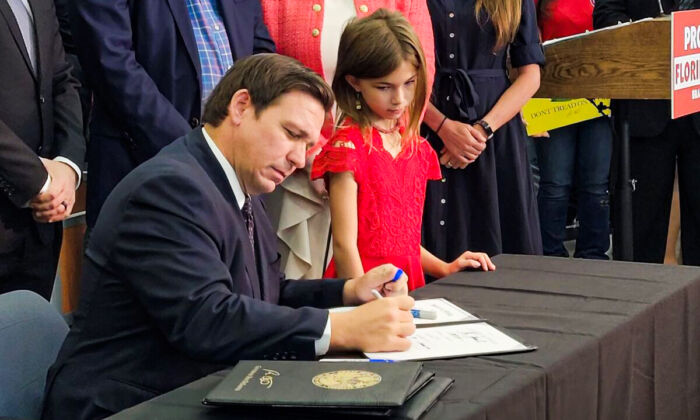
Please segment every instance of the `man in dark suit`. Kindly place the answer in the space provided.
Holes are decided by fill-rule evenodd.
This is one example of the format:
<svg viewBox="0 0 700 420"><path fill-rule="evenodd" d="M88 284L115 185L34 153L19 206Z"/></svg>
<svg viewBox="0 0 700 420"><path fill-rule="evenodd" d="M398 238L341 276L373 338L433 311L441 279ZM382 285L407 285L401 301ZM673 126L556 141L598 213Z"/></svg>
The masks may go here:
<svg viewBox="0 0 700 420"><path fill-rule="evenodd" d="M700 266L700 114L694 114L674 120L670 119L670 100L630 100L625 102L630 131L631 177L636 180L636 189L633 194L633 256L635 261L644 262L663 263L665 252L676 165L678 169L681 219L681 243L683 264ZM593 17L595 28L607 27L622 22L667 14L677 10L698 8L697 0L596 0ZM623 101L613 102L613 116L621 117L622 110L619 106Z"/></svg>
<svg viewBox="0 0 700 420"><path fill-rule="evenodd" d="M411 346L406 337L414 332L405 275L395 283L390 281L398 269L389 265L381 266L356 279L289 281L280 273L276 239L258 194L270 192L296 169L304 166L306 149L318 139L325 115L333 104L332 92L319 76L291 58L274 54L260 54L238 61L213 92L204 112L204 125L163 149L157 156L135 169L114 189L100 215L86 251L81 298L73 326L49 374L44 419L95 419L119 411L244 359L269 359L310 360L331 350L359 349L368 351L401 350ZM353 311L329 314L325 307L363 304ZM370 289L383 290L388 298L375 300Z"/></svg>
<svg viewBox="0 0 700 420"><path fill-rule="evenodd" d="M70 66L66 63L52 0L0 0L0 104L0 230L0 293L18 289L32 290L48 299L51 295L61 241L61 223L56 223L70 214L75 200L75 191L80 179L80 166L84 160L85 144L81 131L80 105L75 81L70 75Z"/></svg>
<svg viewBox="0 0 700 420"><path fill-rule="evenodd" d="M84 73L95 95L88 153L90 179L87 192L87 224L92 227L107 195L124 176L139 164L153 156L163 147L199 125L202 106L208 93L233 62L253 53L274 51L274 45L263 22L259 0L171 0L125 1L82 0L69 3L73 36Z"/></svg>

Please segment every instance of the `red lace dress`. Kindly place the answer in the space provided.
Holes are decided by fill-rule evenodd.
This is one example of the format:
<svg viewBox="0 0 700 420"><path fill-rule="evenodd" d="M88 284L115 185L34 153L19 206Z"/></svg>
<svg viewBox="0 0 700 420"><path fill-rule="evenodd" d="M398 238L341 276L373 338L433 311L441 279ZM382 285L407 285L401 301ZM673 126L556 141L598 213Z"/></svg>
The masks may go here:
<svg viewBox="0 0 700 420"><path fill-rule="evenodd" d="M329 173L352 172L358 187L357 207L358 219L358 237L357 244L364 271L385 263L390 263L404 270L407 276L410 290L423 286L425 282L420 260L421 226L427 180L442 179L437 155L427 141L421 138L413 152L407 147L394 158L384 149L379 131L372 129L372 146L365 144L359 128L354 124L336 132L314 160L311 176L315 180ZM325 273L325 277L336 277L335 263L332 259Z"/></svg>

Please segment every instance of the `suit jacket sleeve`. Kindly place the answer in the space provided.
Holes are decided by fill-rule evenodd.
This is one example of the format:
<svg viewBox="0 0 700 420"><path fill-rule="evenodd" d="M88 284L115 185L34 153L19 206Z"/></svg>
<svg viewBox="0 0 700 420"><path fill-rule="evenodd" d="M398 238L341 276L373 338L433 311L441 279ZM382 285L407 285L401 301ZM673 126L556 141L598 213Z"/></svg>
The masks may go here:
<svg viewBox="0 0 700 420"><path fill-rule="evenodd" d="M0 187L15 206L21 207L35 196L40 190L46 181L48 174L36 153L7 126L4 122L0 119Z"/></svg>
<svg viewBox="0 0 700 420"><path fill-rule="evenodd" d="M191 128L186 120L160 91L154 81L136 59L132 38L131 20L127 0L84 0L70 3L73 35L86 77L103 103L122 126L126 127L130 135L140 142L147 142L146 149L159 150L172 140L189 132Z"/></svg>
<svg viewBox="0 0 700 420"><path fill-rule="evenodd" d="M292 280L283 280L281 285L280 304L292 307L297 307L310 306L318 308L329 308L343 306L342 295L346 279L325 279L323 280L310 280L306 281Z"/></svg>
<svg viewBox="0 0 700 420"><path fill-rule="evenodd" d="M254 30L254 37L253 54L262 53L272 53L276 52L276 47L272 37L271 36L269 30L264 21L263 16L262 8L259 2L256 2L256 20Z"/></svg>
<svg viewBox="0 0 700 420"><path fill-rule="evenodd" d="M595 29L616 25L619 22L626 22L630 21L630 17L628 13L626 0L596 0L593 15L593 25Z"/></svg>
<svg viewBox="0 0 700 420"><path fill-rule="evenodd" d="M66 60L64 49L57 19L53 17L52 54L53 71L52 78L53 110L54 124L52 158L62 156L70 160L80 168L84 169L86 145L82 130L82 111L78 89L79 84L71 73L71 67Z"/></svg>
<svg viewBox="0 0 700 420"><path fill-rule="evenodd" d="M315 355L314 342L322 335L328 316L325 310L309 307L295 308L264 302L236 292L236 282L245 282L245 272L233 272L221 256L229 251L242 258L243 251L235 248L249 245L248 238L230 238L234 233L228 213L222 214L221 204L202 191L196 180L189 179L181 167L172 166L162 170L163 174L147 179L131 194L118 227L119 232L109 256L110 265L133 291L143 308L171 345L192 357L213 362L230 363L247 358L268 358L274 353L293 351L299 359L313 359Z"/></svg>

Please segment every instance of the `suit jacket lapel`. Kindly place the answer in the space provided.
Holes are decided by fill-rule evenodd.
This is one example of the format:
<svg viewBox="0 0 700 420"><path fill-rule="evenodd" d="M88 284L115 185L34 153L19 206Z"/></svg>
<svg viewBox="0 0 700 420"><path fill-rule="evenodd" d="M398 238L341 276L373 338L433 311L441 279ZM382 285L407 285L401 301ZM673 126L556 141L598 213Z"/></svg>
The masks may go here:
<svg viewBox="0 0 700 420"><path fill-rule="evenodd" d="M187 8L186 2L183 0L168 0L168 4L186 48L192 62L195 67L198 79L201 85L201 65L191 22Z"/></svg>
<svg viewBox="0 0 700 420"><path fill-rule="evenodd" d="M249 286L253 293L253 297L260 299L261 295L259 276L256 266L255 254L249 244L247 231L241 210L238 207L236 199L234 194L223 170L210 149L203 136L200 128L192 131L187 136L187 147L200 164L227 201L233 208L233 213L236 220L234 222L241 234L243 243L244 263L246 270Z"/></svg>
<svg viewBox="0 0 700 420"><path fill-rule="evenodd" d="M234 211L243 228L242 232L246 233L242 236L244 244L243 247L245 258L245 268L249 285L253 293L253 297L262 300L263 298L261 289L260 274L257 269L254 251L249 245L247 230L245 227L245 223L241 214L240 211ZM233 205L236 206L235 200Z"/></svg>
<svg viewBox="0 0 700 420"><path fill-rule="evenodd" d="M269 255L268 244L264 241L267 239L263 234L262 224L263 222L263 217L268 217L264 209L258 199L253 199L253 210L255 221L255 229L254 233L256 250L258 257L259 286L261 291L261 299L264 300L269 299L272 295L269 289L271 286L267 280L272 278L271 273L269 273L269 266L270 262L275 261L270 259Z"/></svg>
<svg viewBox="0 0 700 420"><path fill-rule="evenodd" d="M37 76L33 71L31 63L25 44L24 40L14 14L7 1L0 1L0 15L2 15L7 24L17 46L21 52L28 70L32 75L35 81L37 81Z"/></svg>

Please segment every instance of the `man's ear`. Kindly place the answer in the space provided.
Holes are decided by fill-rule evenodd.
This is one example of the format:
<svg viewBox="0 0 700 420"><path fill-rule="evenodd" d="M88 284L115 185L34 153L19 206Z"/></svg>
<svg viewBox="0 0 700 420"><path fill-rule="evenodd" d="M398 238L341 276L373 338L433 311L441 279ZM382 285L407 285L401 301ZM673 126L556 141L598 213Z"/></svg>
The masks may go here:
<svg viewBox="0 0 700 420"><path fill-rule="evenodd" d="M350 75L345 75L345 79L356 92L360 92L360 88L358 79L354 76Z"/></svg>
<svg viewBox="0 0 700 420"><path fill-rule="evenodd" d="M231 121L234 125L239 125L243 119L243 115L251 110L253 105L251 99L248 89L240 89L234 93L228 106L228 114Z"/></svg>

